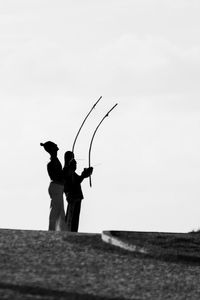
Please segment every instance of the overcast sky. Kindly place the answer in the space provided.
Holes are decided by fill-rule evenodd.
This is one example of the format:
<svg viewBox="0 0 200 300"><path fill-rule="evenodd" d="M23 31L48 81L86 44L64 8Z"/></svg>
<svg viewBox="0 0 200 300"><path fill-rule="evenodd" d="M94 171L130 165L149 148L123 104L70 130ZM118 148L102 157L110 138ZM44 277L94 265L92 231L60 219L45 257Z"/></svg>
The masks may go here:
<svg viewBox="0 0 200 300"><path fill-rule="evenodd" d="M49 206L50 202L48 192L49 179L46 169L49 157L39 144L48 140L56 142L60 149L58 155L62 164L64 152L71 149L78 128L93 104L99 97L103 97L85 125L77 141L75 152L78 164L78 174L88 165L88 148L93 131L106 112L117 102L118 105L106 119L97 133L93 145L91 158L94 169L91 189L87 179L82 184L84 195L79 229L83 232L100 232L107 229L186 232L200 228L200 102L199 98L200 94L200 0L56 0L0 0L0 132L1 140L0 173L0 228L37 229L46 230L48 226Z"/></svg>

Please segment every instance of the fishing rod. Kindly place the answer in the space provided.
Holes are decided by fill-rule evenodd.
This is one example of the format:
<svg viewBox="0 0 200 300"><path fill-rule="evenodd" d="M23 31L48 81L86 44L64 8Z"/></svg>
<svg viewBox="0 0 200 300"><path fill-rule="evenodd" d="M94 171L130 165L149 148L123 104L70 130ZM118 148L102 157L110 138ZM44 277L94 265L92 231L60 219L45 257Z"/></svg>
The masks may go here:
<svg viewBox="0 0 200 300"><path fill-rule="evenodd" d="M102 119L96 128L92 136L89 148L89 158L88 156L89 162L89 169L91 166L91 151L94 138L97 131L100 126L106 117L108 117L109 113L119 104L116 103L106 114ZM90 187L92 187L91 175L90 174L89 179Z"/></svg>
<svg viewBox="0 0 200 300"><path fill-rule="evenodd" d="M74 142L73 141L72 152L74 153L75 144L77 140L79 134L85 122L92 111L96 106L101 99L103 97L101 96L95 103L92 107L89 112L86 116L81 125L76 135Z"/></svg>

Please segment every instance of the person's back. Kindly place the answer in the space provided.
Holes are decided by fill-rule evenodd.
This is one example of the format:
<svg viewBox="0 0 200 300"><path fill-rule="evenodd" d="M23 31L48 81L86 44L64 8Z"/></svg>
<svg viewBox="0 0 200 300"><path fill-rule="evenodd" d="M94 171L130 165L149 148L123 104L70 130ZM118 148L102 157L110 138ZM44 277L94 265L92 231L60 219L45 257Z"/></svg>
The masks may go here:
<svg viewBox="0 0 200 300"><path fill-rule="evenodd" d="M47 165L47 169L50 179L54 182L55 182L59 183L64 184L62 169L62 166L58 158L57 157L53 157Z"/></svg>

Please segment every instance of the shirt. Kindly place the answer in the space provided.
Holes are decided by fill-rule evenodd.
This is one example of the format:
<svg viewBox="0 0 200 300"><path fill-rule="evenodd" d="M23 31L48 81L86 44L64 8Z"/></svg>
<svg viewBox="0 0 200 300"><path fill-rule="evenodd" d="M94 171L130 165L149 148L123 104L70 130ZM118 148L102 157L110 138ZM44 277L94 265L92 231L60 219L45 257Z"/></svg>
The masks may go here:
<svg viewBox="0 0 200 300"><path fill-rule="evenodd" d="M47 165L47 169L49 176L52 181L57 182L63 184L64 181L63 180L62 166L58 158L56 156L55 158L51 158L51 160Z"/></svg>
<svg viewBox="0 0 200 300"><path fill-rule="evenodd" d="M73 174L70 174L66 167L63 170L65 182L64 190L68 202L72 202L76 200L77 200L81 201L84 197L83 196L81 185L82 180L83 180L82 176L81 176L74 172Z"/></svg>

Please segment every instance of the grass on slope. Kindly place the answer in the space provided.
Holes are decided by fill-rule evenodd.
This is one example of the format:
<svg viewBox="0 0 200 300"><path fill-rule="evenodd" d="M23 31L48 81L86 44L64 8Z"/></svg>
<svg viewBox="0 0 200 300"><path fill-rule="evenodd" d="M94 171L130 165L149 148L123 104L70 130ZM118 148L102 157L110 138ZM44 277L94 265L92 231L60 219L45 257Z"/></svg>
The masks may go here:
<svg viewBox="0 0 200 300"><path fill-rule="evenodd" d="M173 256L178 258L192 259L200 262L200 234L190 233L173 233L151 232L140 232L118 231L112 231L111 234L115 237L125 242L125 243L135 245L146 248L150 254L169 256Z"/></svg>

